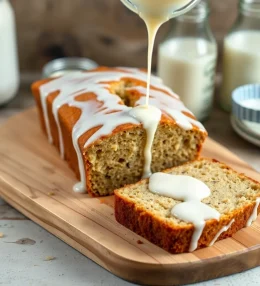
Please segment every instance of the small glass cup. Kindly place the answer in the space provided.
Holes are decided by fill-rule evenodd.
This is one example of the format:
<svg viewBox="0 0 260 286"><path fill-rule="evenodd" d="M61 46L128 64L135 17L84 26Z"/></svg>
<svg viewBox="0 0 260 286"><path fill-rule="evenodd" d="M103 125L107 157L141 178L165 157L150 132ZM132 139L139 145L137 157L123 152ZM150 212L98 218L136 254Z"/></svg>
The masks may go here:
<svg viewBox="0 0 260 286"><path fill-rule="evenodd" d="M176 10L172 11L172 13L170 13L170 15L169 19L172 18L174 18L184 14L193 8L200 0L192 0L187 3L187 4ZM135 0L121 0L122 3L129 9L139 15L138 6L131 2L137 1Z"/></svg>

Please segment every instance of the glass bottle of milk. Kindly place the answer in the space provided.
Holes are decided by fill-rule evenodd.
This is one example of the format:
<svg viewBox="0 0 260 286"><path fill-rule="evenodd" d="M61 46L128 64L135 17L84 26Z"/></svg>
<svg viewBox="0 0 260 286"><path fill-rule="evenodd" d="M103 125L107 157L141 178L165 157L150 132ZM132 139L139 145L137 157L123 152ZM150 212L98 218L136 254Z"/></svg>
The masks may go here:
<svg viewBox="0 0 260 286"><path fill-rule="evenodd" d="M18 60L17 55L16 37L15 24L15 19L13 10L8 0L0 0L0 106L6 103L12 99L16 94L18 88L19 82Z"/></svg>
<svg viewBox="0 0 260 286"><path fill-rule="evenodd" d="M232 91L239 86L254 83L260 83L260 0L239 0L239 14L237 19L229 34L226 37L224 41L224 50L223 73L223 82L220 97L220 103L222 108L227 111L231 111L231 99Z"/></svg>
<svg viewBox="0 0 260 286"><path fill-rule="evenodd" d="M208 22L209 10L209 4L205 1L201 1L198 5L185 15L180 16L173 20L172 28L166 40L159 46L158 65L158 74L163 79L164 83L173 89L180 97L185 104L194 114L199 120L203 121L209 116L213 102L215 75L217 55L217 45L212 33Z"/></svg>

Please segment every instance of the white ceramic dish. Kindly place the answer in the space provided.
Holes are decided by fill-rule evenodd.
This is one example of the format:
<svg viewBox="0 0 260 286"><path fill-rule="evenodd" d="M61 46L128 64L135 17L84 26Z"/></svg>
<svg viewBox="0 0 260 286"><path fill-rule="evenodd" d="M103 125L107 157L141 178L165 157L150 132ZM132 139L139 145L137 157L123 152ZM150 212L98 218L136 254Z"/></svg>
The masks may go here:
<svg viewBox="0 0 260 286"><path fill-rule="evenodd" d="M260 138L257 137L253 135L248 133L248 132L241 128L240 124L233 115L232 117L231 115L231 124L236 133L247 141L259 147L260 147Z"/></svg>
<svg viewBox="0 0 260 286"><path fill-rule="evenodd" d="M246 120L242 120L241 123L248 132L255 136L257 136L260 140L260 125L259 123L251 122Z"/></svg>

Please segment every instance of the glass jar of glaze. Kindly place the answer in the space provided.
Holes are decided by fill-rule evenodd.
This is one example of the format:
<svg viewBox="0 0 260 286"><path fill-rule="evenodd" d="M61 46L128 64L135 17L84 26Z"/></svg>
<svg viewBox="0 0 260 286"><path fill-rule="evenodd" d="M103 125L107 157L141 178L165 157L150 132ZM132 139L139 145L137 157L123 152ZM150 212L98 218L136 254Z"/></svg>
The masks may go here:
<svg viewBox="0 0 260 286"><path fill-rule="evenodd" d="M8 0L0 0L0 105L4 104L11 100L16 94L18 89L19 83L19 75L18 68L17 51L16 38L15 23L15 19L13 10Z"/></svg>
<svg viewBox="0 0 260 286"><path fill-rule="evenodd" d="M225 38L224 43L223 75L223 80L220 98L220 104L223 109L227 111L231 111L231 97L233 90L240 86L247 84L260 83L260 0L239 0L239 14L236 21L231 30Z"/></svg>
<svg viewBox="0 0 260 286"><path fill-rule="evenodd" d="M141 16L142 13L150 13L151 15L155 15L159 12L166 11L168 12L164 13L168 15L168 19L176 17L185 13L194 7L200 0L159 0L161 1L155 0L121 0L122 3L128 8Z"/></svg>
<svg viewBox="0 0 260 286"><path fill-rule="evenodd" d="M164 42L160 44L159 48L158 63L158 73L165 83L176 92L184 103L194 114L201 122L209 116L213 102L215 75L217 56L217 45L208 22L208 18L210 10L207 1L201 1L198 5L185 15L179 17L172 21L172 27L168 36Z"/></svg>

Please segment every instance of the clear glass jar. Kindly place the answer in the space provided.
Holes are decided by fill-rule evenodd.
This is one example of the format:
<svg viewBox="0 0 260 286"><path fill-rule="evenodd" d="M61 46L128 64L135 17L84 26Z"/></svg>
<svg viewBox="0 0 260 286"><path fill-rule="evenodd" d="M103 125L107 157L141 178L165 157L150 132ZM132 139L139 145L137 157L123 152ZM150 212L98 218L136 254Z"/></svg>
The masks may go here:
<svg viewBox="0 0 260 286"><path fill-rule="evenodd" d="M163 79L164 83L173 89L180 97L185 104L194 114L199 120L203 121L209 116L213 102L215 75L217 56L217 45L208 22L209 10L210 12L208 1L201 1L196 7L186 14L177 18L172 21L172 28L166 40L159 46L158 65L158 74Z"/></svg>
<svg viewBox="0 0 260 286"><path fill-rule="evenodd" d="M8 0L0 0L0 105L4 104L11 100L16 94L18 89L19 81L18 63L17 56L16 34L15 27L15 19L13 10Z"/></svg>
<svg viewBox="0 0 260 286"><path fill-rule="evenodd" d="M225 38L224 43L223 74L223 80L220 98L220 104L223 109L227 111L231 111L231 96L233 90L242 85L256 83L260 83L260 0L239 0L239 14L236 21L231 30Z"/></svg>
<svg viewBox="0 0 260 286"><path fill-rule="evenodd" d="M167 10L168 18L172 18L176 17L185 13L194 7L200 0L159 0L159 6L158 4L158 0L121 0L122 3L128 8L139 15L143 13L153 15L157 14L159 11L159 14L165 14L165 10Z"/></svg>

